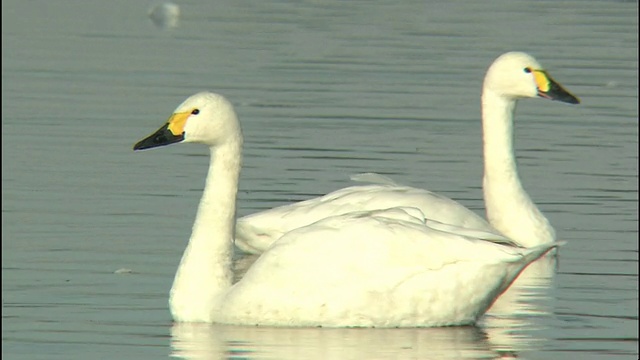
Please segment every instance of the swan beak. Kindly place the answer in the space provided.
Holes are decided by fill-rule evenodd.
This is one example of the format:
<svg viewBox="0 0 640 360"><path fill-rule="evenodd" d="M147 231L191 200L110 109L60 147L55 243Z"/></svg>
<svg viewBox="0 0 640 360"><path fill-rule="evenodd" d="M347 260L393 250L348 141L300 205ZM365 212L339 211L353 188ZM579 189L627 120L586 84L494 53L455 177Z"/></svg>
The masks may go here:
<svg viewBox="0 0 640 360"><path fill-rule="evenodd" d="M166 124L149 136L135 144L133 148L135 150L141 150L168 145L174 143L184 141L184 126L191 113L189 112L184 112L182 113L177 113L173 114Z"/></svg>
<svg viewBox="0 0 640 360"><path fill-rule="evenodd" d="M552 78L543 70L534 70L534 76L536 83L538 92L537 93L540 97L572 104L579 104L580 100L575 96L565 89L557 82Z"/></svg>

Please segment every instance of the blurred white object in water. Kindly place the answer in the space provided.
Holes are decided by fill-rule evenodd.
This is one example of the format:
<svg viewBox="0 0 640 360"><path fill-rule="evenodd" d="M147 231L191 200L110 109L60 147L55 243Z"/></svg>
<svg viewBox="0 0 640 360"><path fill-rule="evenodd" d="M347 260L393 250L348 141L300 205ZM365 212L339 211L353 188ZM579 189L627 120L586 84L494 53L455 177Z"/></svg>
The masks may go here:
<svg viewBox="0 0 640 360"><path fill-rule="evenodd" d="M129 274L133 273L133 270L131 269L125 268L121 268L119 269L114 271L114 274Z"/></svg>
<svg viewBox="0 0 640 360"><path fill-rule="evenodd" d="M166 29L176 28L179 24L180 10L179 6L171 2L160 2L151 6L148 12L148 16L155 25L161 28Z"/></svg>

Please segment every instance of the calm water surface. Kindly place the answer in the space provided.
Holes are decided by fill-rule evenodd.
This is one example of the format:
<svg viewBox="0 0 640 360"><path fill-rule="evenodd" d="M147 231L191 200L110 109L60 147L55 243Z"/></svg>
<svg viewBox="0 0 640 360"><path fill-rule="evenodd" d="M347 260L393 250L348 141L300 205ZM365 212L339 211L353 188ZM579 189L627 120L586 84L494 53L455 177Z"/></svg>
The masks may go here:
<svg viewBox="0 0 640 360"><path fill-rule="evenodd" d="M147 19L147 1L9 1L2 1L2 354L9 359L154 359L172 356L188 359L488 359L495 358L556 359L638 358L638 3L626 1L495 1L490 4L461 1L208 1L181 1L181 25L175 29L158 29ZM347 186L349 174L373 171L391 176L398 181L443 193L482 213L479 95L484 72L495 57L508 50L524 50L536 56L552 75L584 101L578 106L534 100L519 103L515 136L521 174L526 188L567 243L556 260L546 258L534 264L475 327L432 329L279 329L208 325L173 325L167 307L168 290L195 216L208 160L206 149L196 146L179 146L133 154L132 144L157 128L186 96L205 89L223 93L235 103L245 132L245 157L239 196L239 216ZM239 274L253 259L238 257Z"/></svg>

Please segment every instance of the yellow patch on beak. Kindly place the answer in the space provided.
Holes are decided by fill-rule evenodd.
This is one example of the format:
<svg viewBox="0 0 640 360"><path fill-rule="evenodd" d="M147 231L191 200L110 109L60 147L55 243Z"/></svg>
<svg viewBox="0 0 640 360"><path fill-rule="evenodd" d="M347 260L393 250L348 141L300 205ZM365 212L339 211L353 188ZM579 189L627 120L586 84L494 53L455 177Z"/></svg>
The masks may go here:
<svg viewBox="0 0 640 360"><path fill-rule="evenodd" d="M538 90L545 93L549 91L550 89L550 80L548 76L545 71L541 70L534 70L532 71Z"/></svg>
<svg viewBox="0 0 640 360"><path fill-rule="evenodd" d="M191 112L182 112L180 113L175 113L169 118L168 123L168 129L174 136L178 136L183 134L186 121L191 114Z"/></svg>

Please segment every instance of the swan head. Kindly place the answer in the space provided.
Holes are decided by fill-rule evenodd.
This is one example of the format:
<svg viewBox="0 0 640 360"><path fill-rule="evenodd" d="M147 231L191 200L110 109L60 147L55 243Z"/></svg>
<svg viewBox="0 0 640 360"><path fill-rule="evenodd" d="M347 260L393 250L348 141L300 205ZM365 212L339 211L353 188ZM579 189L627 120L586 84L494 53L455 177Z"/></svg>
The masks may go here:
<svg viewBox="0 0 640 360"><path fill-rule="evenodd" d="M241 133L240 126L235 112L230 102L224 96L210 92L200 92L188 98L176 108L174 112L163 126L155 132L134 145L134 150L142 150L182 142L202 143L211 147L232 139L238 139Z"/></svg>
<svg viewBox="0 0 640 360"><path fill-rule="evenodd" d="M498 57L488 69L484 82L484 88L506 98L516 99L527 98L540 97L552 100L556 100L572 104L577 104L581 101L555 81L532 56L522 52L509 52Z"/></svg>

